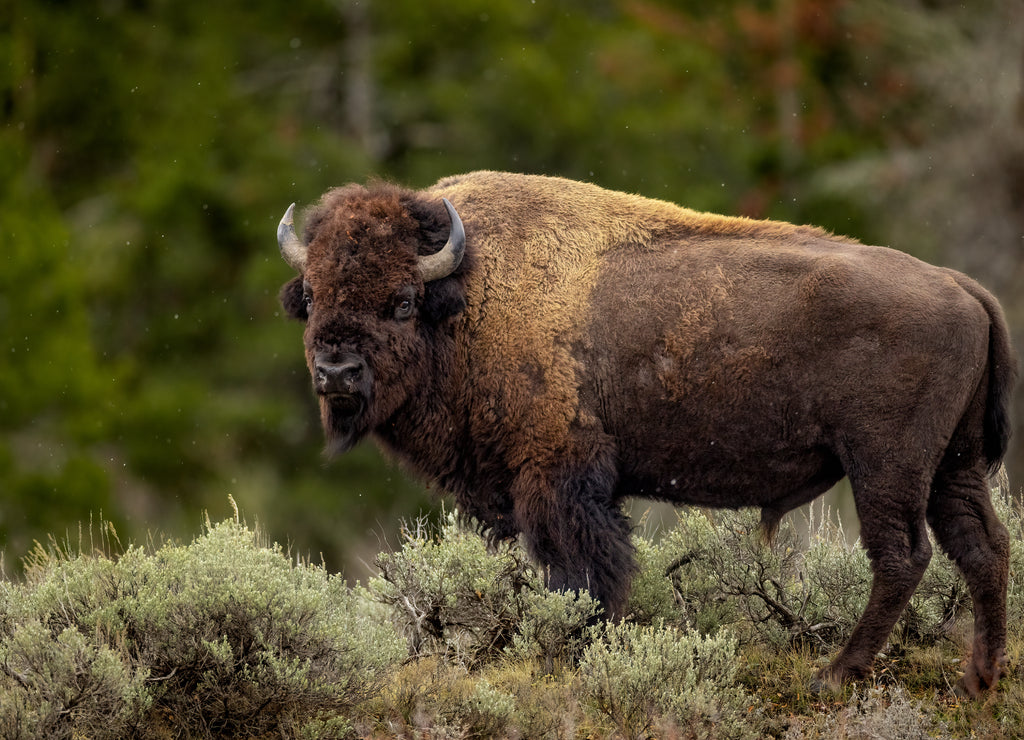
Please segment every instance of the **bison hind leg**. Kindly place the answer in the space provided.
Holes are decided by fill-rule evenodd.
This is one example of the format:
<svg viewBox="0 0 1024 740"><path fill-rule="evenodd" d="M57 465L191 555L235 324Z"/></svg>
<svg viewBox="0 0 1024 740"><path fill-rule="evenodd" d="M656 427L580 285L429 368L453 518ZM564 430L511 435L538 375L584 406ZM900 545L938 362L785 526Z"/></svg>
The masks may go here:
<svg viewBox="0 0 1024 740"><path fill-rule="evenodd" d="M939 470L934 481L927 511L928 521L940 546L957 565L966 582L973 602L974 618L974 639L961 687L969 696L976 697L996 684L1005 670L1006 606L1010 544L1007 530L997 517L991 502L989 487L983 466L979 464L971 470Z"/></svg>
<svg viewBox="0 0 1024 740"><path fill-rule="evenodd" d="M871 562L873 577L868 603L848 642L832 663L818 675L819 685L835 687L847 680L862 678L870 672L875 657L884 646L894 626L908 604L930 561L932 550L928 537L925 512L926 488L921 482L926 477L922 474L896 475L859 475L855 473L850 478L861 526L861 539Z"/></svg>

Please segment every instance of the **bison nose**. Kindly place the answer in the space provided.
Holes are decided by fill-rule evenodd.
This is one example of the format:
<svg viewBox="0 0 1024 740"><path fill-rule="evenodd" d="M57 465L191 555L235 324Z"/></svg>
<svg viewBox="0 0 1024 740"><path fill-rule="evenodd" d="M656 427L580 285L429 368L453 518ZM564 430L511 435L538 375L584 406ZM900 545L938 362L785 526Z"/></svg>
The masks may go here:
<svg viewBox="0 0 1024 740"><path fill-rule="evenodd" d="M366 363L362 358L356 355L347 355L337 360L332 360L318 355L315 359L314 367L316 388L322 393L329 394L337 393L352 394L358 390L366 374Z"/></svg>

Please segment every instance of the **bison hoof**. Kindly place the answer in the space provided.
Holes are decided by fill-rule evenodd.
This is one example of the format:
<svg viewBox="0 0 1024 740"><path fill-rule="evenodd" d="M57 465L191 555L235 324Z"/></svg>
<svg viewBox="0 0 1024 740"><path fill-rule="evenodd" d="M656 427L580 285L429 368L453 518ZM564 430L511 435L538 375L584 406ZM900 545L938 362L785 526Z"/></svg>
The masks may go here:
<svg viewBox="0 0 1024 740"><path fill-rule="evenodd" d="M817 693L832 693L840 690L845 683L865 677L871 669L860 669L848 667L834 663L820 671L811 682L811 689Z"/></svg>
<svg viewBox="0 0 1024 740"><path fill-rule="evenodd" d="M1006 666L1005 659L1000 659L984 662L973 657L968 659L964 676L958 681L954 688L956 695L972 699L980 699L989 689L994 689L999 680L1005 673Z"/></svg>
<svg viewBox="0 0 1024 740"><path fill-rule="evenodd" d="M830 669L824 669L817 674L811 681L811 691L818 694L822 694L835 693L841 689L843 681L835 676Z"/></svg>
<svg viewBox="0 0 1024 740"><path fill-rule="evenodd" d="M838 690L839 686L838 684L834 684L830 678L826 677L820 673L811 680L810 687L811 692L818 694L834 693Z"/></svg>

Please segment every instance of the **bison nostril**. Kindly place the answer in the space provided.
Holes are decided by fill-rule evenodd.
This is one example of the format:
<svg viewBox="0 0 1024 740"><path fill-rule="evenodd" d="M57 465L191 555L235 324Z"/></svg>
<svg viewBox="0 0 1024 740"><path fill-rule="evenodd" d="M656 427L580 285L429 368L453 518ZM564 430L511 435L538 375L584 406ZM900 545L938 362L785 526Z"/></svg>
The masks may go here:
<svg viewBox="0 0 1024 740"><path fill-rule="evenodd" d="M362 361L349 361L340 365L337 370L338 375L343 381L353 383L358 382L362 376L364 368Z"/></svg>
<svg viewBox="0 0 1024 740"><path fill-rule="evenodd" d="M318 361L315 365L315 379L317 387L322 393L354 393L363 379L366 368L365 362L361 358L355 357L348 357L339 362Z"/></svg>

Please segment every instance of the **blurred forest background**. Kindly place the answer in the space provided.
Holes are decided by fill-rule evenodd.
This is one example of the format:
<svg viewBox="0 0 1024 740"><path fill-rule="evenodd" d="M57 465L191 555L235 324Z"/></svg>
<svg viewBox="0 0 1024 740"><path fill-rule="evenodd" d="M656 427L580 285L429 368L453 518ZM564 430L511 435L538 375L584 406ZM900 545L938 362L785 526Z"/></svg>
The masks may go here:
<svg viewBox="0 0 1024 740"><path fill-rule="evenodd" d="M0 540L11 573L35 539L76 533L102 515L125 539L195 535L205 508L215 520L230 514L228 494L273 537L335 570L356 571L398 528L398 519L432 506L431 498L368 445L328 463L301 350L301 326L283 318L275 294L291 272L276 253L275 226L288 203L310 204L329 186L381 176L420 188L445 175L481 168L562 175L718 212L812 223L969 272L997 293L1024 348L1024 4L1019 0L536 0L311 0L194 3L177 0L6 0L0 9ZM1019 493L1024 469L1024 434L1016 435L1011 463L1012 488Z"/></svg>

